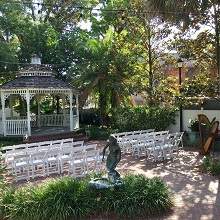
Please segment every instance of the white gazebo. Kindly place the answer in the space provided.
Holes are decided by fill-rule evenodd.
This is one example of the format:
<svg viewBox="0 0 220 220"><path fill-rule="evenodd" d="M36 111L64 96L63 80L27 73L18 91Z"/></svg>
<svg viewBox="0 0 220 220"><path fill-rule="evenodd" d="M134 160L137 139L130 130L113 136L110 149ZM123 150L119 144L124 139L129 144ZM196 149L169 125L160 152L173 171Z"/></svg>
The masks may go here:
<svg viewBox="0 0 220 220"><path fill-rule="evenodd" d="M37 56L33 56L31 64L20 70L15 79L4 84L0 88L2 113L0 116L0 135L9 136L22 136L26 135L31 136L32 134L32 129L35 127L62 127L69 128L66 130L72 131L79 128L78 94L78 92L74 89L67 83L63 81L56 78L55 77L49 65L41 65L41 60ZM62 114L54 113L49 115L47 114L41 114L40 106L42 97L47 95L58 96L62 99L63 106L63 110ZM22 102L26 101L26 116L13 116L13 109L9 118L5 111L6 107L6 103L12 109L11 101L14 98L19 98L19 95ZM37 110L37 114L32 114L30 108L31 100L35 99L38 107ZM68 103L68 114L65 110L65 107Z"/></svg>

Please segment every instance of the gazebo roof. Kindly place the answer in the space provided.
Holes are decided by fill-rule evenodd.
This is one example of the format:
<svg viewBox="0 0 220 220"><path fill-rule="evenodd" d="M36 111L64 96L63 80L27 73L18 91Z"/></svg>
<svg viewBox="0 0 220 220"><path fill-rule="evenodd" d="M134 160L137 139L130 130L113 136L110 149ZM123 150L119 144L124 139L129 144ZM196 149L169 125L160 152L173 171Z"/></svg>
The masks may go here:
<svg viewBox="0 0 220 220"><path fill-rule="evenodd" d="M70 84L59 79L55 78L55 76L52 71L52 67L49 65L42 65L40 59L40 58L34 56L33 58L32 56L32 62L24 68L20 69L21 70L17 73L17 77L15 79L8 82L0 86L0 90L14 90L12 91L19 90L33 89L36 90L55 90L53 91L62 90L75 90L75 92L77 92Z"/></svg>
<svg viewBox="0 0 220 220"><path fill-rule="evenodd" d="M63 81L58 79L53 76L20 76L15 79L4 84L0 87L2 89L8 89L6 90L15 89L28 89L26 88L35 89L72 89L71 85Z"/></svg>

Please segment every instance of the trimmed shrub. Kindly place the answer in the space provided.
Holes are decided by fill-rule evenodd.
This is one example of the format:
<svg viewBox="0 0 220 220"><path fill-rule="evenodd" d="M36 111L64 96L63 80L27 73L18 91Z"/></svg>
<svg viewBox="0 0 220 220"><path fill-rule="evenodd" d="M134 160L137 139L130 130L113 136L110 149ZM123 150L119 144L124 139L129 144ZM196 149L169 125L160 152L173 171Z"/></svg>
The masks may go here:
<svg viewBox="0 0 220 220"><path fill-rule="evenodd" d="M122 217L147 216L151 216L159 213L163 213L171 209L173 205L172 195L165 184L158 178L149 179L141 175L127 175L124 179L124 183L123 187L98 190L94 189L89 186L89 179L81 180L77 180L69 177L65 177L60 179L54 180L39 186L25 187L18 189L8 189L1 192L0 203L0 212L2 216L9 219L36 220L50 220L54 219L58 220L69 219L80 219L78 218L100 215L114 215Z"/></svg>
<svg viewBox="0 0 220 220"><path fill-rule="evenodd" d="M127 107L119 108L112 113L112 124L113 126L121 131L126 131L141 130L153 128L156 130L163 130L167 129L168 126L175 123L175 109L170 109L162 107L151 107L151 108L144 106L140 106L142 107Z"/></svg>

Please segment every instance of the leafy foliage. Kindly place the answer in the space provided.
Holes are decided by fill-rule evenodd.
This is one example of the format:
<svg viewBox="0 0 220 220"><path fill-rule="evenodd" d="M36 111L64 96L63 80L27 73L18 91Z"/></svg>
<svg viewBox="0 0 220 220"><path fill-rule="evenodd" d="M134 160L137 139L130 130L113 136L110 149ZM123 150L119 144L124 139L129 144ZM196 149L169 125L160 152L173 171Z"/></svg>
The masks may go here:
<svg viewBox="0 0 220 220"><path fill-rule="evenodd" d="M108 139L111 134L113 133L117 133L118 130L117 129L113 129L109 127L99 126L90 125L85 128L86 132L86 133L88 137L89 138L93 140L95 139L96 140L104 140Z"/></svg>
<svg viewBox="0 0 220 220"><path fill-rule="evenodd" d="M190 122L190 126L188 127L192 130L190 131L193 131L199 132L199 122L196 118L195 120L191 120Z"/></svg>
<svg viewBox="0 0 220 220"><path fill-rule="evenodd" d="M36 220L57 219L65 219L72 218L77 219L97 214L107 215L112 214L123 217L146 216L150 216L168 211L173 205L172 195L165 184L158 178L149 179L141 175L129 175L124 178L124 185L119 188L114 188L103 190L96 190L90 187L88 179L86 180L78 180L66 177L61 179L54 180L39 186L25 187L14 190L15 189L8 189L3 191L0 198L0 213L10 219L28 219Z"/></svg>
<svg viewBox="0 0 220 220"><path fill-rule="evenodd" d="M4 176L3 175L5 171L5 167L3 163L3 159L0 151L0 192L1 194L1 190L4 185Z"/></svg>
<svg viewBox="0 0 220 220"><path fill-rule="evenodd" d="M202 164L203 168L205 171L210 173L214 175L219 175L220 173L220 160L217 160L210 157L211 156L207 156L205 157L204 158Z"/></svg>
<svg viewBox="0 0 220 220"><path fill-rule="evenodd" d="M112 113L112 120L113 126L121 131L125 131L140 130L153 128L157 130L164 130L170 125L175 122L175 109L171 109L163 107L151 107L144 106L140 107L125 107L119 108Z"/></svg>

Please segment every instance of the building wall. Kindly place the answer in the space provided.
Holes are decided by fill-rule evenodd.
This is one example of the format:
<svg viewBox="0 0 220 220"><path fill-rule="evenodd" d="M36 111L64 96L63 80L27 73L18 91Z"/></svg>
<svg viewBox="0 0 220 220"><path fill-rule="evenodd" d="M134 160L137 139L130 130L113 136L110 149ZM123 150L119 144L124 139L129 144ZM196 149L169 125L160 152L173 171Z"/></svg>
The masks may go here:
<svg viewBox="0 0 220 220"><path fill-rule="evenodd" d="M220 121L220 110L183 110L183 130L186 131L190 131L189 127L190 125L189 121L192 119L198 119L198 114L204 114L208 117L210 121L215 117L216 117L216 120ZM178 132L180 127L179 124L179 113L177 113L176 118L176 123L175 125L171 125L168 129L171 131L169 132Z"/></svg>

